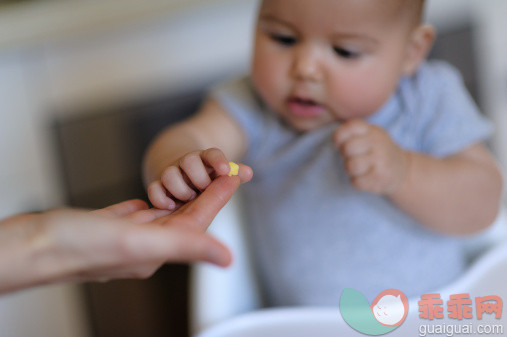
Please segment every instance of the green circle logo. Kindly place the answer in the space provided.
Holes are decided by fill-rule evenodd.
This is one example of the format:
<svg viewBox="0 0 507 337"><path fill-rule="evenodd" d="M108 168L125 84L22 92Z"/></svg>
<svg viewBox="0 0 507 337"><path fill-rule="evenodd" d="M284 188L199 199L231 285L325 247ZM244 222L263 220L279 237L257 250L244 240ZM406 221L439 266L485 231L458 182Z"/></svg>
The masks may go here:
<svg viewBox="0 0 507 337"><path fill-rule="evenodd" d="M342 293L339 306L341 314L346 323L354 329L364 334L375 336L385 334L394 330L404 322L408 312L408 300L404 293L396 289L388 289L381 292L374 300L371 305L367 301L366 297L357 290L346 288Z"/></svg>

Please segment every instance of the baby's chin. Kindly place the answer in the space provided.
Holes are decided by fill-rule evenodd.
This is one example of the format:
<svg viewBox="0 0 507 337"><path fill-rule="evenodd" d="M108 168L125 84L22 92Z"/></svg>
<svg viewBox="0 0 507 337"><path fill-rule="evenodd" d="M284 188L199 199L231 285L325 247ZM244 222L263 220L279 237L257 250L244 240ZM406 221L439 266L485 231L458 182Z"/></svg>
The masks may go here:
<svg viewBox="0 0 507 337"><path fill-rule="evenodd" d="M324 116L320 117L310 118L297 118L292 116L288 116L284 114L279 114L279 116L283 121L286 124L293 129L299 132L303 132L303 133L315 131L332 124L339 123L339 121L329 118L324 118Z"/></svg>
<svg viewBox="0 0 507 337"><path fill-rule="evenodd" d="M299 132L305 133L315 131L325 126L325 124L315 123L311 123L303 122L305 123L297 122L285 119L286 124L287 124L293 129Z"/></svg>

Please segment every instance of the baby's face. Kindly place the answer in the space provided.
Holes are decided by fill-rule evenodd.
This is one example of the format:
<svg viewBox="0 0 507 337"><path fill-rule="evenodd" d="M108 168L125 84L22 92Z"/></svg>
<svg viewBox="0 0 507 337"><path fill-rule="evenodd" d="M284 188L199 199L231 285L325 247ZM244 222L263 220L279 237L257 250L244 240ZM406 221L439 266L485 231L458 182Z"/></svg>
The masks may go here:
<svg viewBox="0 0 507 337"><path fill-rule="evenodd" d="M399 9L400 0L264 0L261 6L256 32L254 56L252 66L252 78L259 93L268 106L275 111L293 127L302 131L312 130L334 121L341 121L371 115L383 105L394 91L401 76L405 70L408 41L414 25L404 18Z"/></svg>

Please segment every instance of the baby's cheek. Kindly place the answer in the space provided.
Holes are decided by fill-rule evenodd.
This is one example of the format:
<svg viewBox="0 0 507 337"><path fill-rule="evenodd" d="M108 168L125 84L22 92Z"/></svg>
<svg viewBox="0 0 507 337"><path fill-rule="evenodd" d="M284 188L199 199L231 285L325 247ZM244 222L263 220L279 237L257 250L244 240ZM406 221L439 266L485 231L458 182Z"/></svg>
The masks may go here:
<svg viewBox="0 0 507 337"><path fill-rule="evenodd" d="M256 88L262 100L271 110L279 112L283 111L284 95L284 84L280 76L274 73L269 74L263 73L259 73L256 77L252 76L253 81Z"/></svg>
<svg viewBox="0 0 507 337"><path fill-rule="evenodd" d="M291 62L289 56L265 49L261 49L255 52L252 67L252 81L257 91L265 103L273 110L278 110L286 97L284 97L288 86L289 76L289 71Z"/></svg>
<svg viewBox="0 0 507 337"><path fill-rule="evenodd" d="M385 104L392 94L392 89L387 87L384 83L371 79L371 76L351 76L348 81L344 81L348 78L341 78L333 83L334 88L331 92L335 93L332 97L338 107L341 107L344 114L343 118L348 120L358 118L363 118L371 115L377 111Z"/></svg>

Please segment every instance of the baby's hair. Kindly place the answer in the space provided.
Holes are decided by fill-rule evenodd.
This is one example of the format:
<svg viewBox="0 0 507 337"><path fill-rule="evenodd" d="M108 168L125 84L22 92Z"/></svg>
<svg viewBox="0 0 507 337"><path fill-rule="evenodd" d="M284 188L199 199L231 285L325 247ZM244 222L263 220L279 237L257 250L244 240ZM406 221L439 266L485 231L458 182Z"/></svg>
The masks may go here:
<svg viewBox="0 0 507 337"><path fill-rule="evenodd" d="M424 12L425 6L427 2L426 0L398 0L396 1L389 2L385 4L390 5L393 9L397 10L396 14L402 13L410 15L410 22L415 26L421 24L424 18ZM266 0L261 0L259 9L261 8L263 3L268 1ZM376 0L381 1L383 0Z"/></svg>
<svg viewBox="0 0 507 337"><path fill-rule="evenodd" d="M424 18L424 13L425 5L427 1L425 0L398 0L391 3L395 6L397 15L401 15L406 18L406 22L413 26L417 26L423 22Z"/></svg>
<svg viewBox="0 0 507 337"><path fill-rule="evenodd" d="M425 0L404 0L404 2L406 2L408 9L409 9L412 16L413 21L412 22L416 25L420 24L423 21L424 17L424 11L425 5L427 1Z"/></svg>
<svg viewBox="0 0 507 337"><path fill-rule="evenodd" d="M425 5L427 1L425 0L409 0L416 2L416 17L418 18L419 22L420 23L423 19L424 15Z"/></svg>

